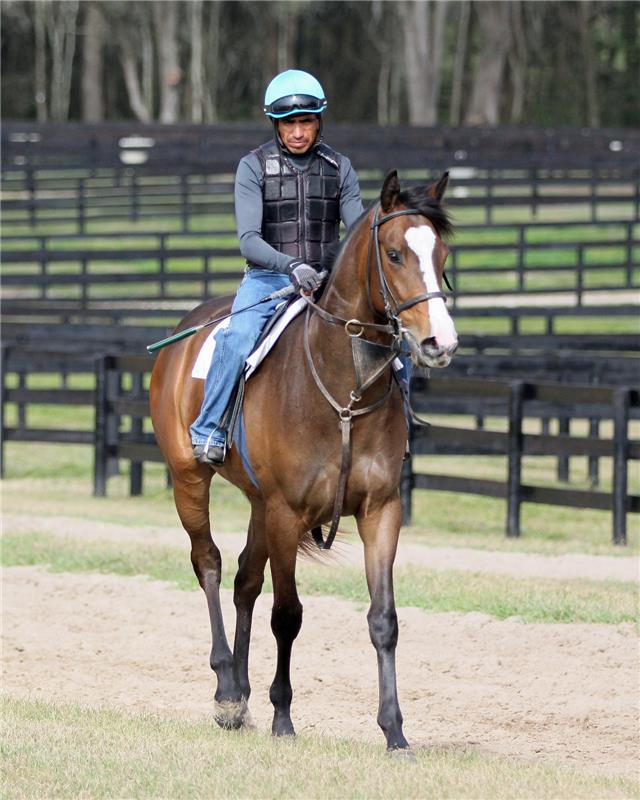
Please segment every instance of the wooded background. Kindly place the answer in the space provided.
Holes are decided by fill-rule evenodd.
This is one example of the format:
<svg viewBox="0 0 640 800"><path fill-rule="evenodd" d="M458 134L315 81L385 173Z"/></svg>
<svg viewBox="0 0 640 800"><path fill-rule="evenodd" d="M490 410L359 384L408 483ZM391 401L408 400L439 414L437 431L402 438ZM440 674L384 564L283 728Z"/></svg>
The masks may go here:
<svg viewBox="0 0 640 800"><path fill-rule="evenodd" d="M190 0L117 1L93 0L2 0L2 102L4 119L79 120L92 121L132 119L170 123L250 120L260 118L264 88L274 73L292 66L309 70L321 80L327 93L332 120L368 122L386 125L492 125L503 124L627 126L640 125L640 2L553 1L429 0L343 2Z"/></svg>

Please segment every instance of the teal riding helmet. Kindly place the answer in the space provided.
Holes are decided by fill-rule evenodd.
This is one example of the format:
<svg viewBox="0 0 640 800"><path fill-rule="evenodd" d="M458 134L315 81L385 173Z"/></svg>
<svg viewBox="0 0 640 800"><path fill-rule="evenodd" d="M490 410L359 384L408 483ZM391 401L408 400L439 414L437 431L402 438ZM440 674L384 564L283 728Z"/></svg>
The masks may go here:
<svg viewBox="0 0 640 800"><path fill-rule="evenodd" d="M275 77L269 84L265 92L264 107L264 114L274 120L280 119L291 115L308 113L321 114L327 107L324 91L318 80L310 74L301 70L286 70Z"/></svg>

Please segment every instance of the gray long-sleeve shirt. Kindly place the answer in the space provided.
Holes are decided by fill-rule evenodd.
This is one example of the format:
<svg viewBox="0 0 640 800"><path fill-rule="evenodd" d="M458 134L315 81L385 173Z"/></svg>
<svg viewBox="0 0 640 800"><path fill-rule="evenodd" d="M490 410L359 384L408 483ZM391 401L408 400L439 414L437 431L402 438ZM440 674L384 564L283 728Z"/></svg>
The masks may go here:
<svg viewBox="0 0 640 800"><path fill-rule="evenodd" d="M235 186L235 214L241 254L251 264L256 264L268 269L285 272L288 265L295 259L276 250L262 238L262 222L263 208L262 181L263 177L261 164L257 155L251 153L241 159L236 173ZM340 154L340 216L346 227L350 227L363 212L357 175L348 158ZM310 163L311 153L298 156L287 154L288 158L294 166L302 170Z"/></svg>

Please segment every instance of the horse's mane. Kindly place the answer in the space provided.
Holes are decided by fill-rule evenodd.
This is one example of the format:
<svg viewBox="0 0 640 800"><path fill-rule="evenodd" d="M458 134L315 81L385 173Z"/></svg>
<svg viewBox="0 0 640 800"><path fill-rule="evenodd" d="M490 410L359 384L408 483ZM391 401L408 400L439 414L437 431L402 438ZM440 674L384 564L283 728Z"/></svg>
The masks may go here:
<svg viewBox="0 0 640 800"><path fill-rule="evenodd" d="M453 224L448 213L441 205L440 201L427 194L428 187L424 186L415 186L401 191L398 198L403 204L409 208L415 208L434 225L438 235L446 237L452 235L453 231Z"/></svg>
<svg viewBox="0 0 640 800"><path fill-rule="evenodd" d="M414 186L401 191L398 196L398 200L408 208L416 208L419 213L430 221L434 226L438 235L444 237L452 236L453 230L453 224L447 211L441 206L440 201L427 194L428 186ZM323 257L321 264L321 268L331 271L349 240L361 221L368 215L372 207L371 204L351 226L345 239L340 242L330 246Z"/></svg>

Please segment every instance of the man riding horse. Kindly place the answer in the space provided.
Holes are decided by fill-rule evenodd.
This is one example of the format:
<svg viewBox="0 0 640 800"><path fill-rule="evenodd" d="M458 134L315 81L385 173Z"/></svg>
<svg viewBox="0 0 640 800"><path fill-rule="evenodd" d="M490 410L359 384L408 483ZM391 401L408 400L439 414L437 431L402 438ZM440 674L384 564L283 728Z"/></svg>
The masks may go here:
<svg viewBox="0 0 640 800"><path fill-rule="evenodd" d="M287 70L274 78L266 89L263 113L273 121L274 138L254 150L240 161L235 180L235 209L240 251L248 264L232 308L233 312L291 284L299 291L313 293L322 281L317 270L329 247L338 241L341 219L348 228L362 215L363 209L357 176L348 158L334 151L322 140L322 114L328 105L321 84L309 73L299 70ZM275 299L258 305L250 311L233 316L216 332L214 353L207 377L201 412L190 429L195 458L200 462L213 465L224 464L228 442L221 422L247 358L279 301Z"/></svg>

